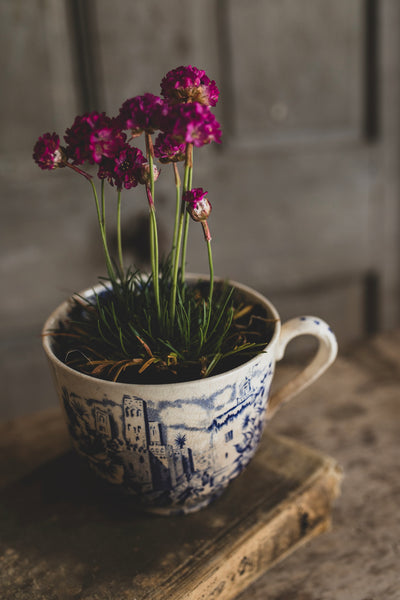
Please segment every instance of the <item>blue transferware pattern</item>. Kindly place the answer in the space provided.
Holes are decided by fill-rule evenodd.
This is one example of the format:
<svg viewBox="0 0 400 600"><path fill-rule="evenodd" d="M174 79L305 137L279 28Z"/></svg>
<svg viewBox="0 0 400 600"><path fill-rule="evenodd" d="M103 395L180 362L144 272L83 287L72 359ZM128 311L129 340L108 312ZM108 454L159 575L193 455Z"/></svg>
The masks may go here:
<svg viewBox="0 0 400 600"><path fill-rule="evenodd" d="M157 512L190 512L203 506L220 495L230 481L238 475L248 463L256 450L262 434L267 398L273 374L273 364L261 360L262 366L255 364L251 373L240 382L226 385L207 396L155 402L124 393L119 402L106 398L87 398L70 391L63 385L62 396L70 433L77 451L87 458L91 467L100 475L111 483L122 485L124 489L138 497L145 507Z"/></svg>
<svg viewBox="0 0 400 600"><path fill-rule="evenodd" d="M236 282L230 282L250 303L261 305L274 323L274 332L264 351L246 363L224 373L195 381L164 385L115 383L94 378L73 370L54 355L51 336L43 335L43 345L49 360L58 392L65 410L68 426L75 446L97 473L120 489L134 494L147 511L166 515L190 513L206 506L244 469L254 454L261 438L265 417L272 418L278 408L312 383L333 363L337 353L337 341L328 324L315 316L303 316L292 319L281 325L278 312L267 299L250 288ZM275 363L283 358L288 342L300 335L314 335L319 342L316 354L304 369L273 395L267 404ZM43 333L47 333L64 320L71 310L71 301L66 301L58 307L45 323ZM91 289L79 294L89 298L94 294Z"/></svg>

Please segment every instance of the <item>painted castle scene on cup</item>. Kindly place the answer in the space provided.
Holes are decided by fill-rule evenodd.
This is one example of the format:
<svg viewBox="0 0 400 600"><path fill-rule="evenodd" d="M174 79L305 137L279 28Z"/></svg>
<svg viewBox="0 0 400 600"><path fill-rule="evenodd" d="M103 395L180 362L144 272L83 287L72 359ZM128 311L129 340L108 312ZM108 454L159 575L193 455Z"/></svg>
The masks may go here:
<svg viewBox="0 0 400 600"><path fill-rule="evenodd" d="M271 364L266 371L254 373L251 378L246 378L240 385L226 386L206 398L173 401L158 401L156 410L152 401L125 394L119 403L107 398L100 399L83 398L63 388L63 403L68 418L69 430L77 450L87 458L92 468L102 477L114 484L121 484L130 492L146 498L146 503L161 507L176 506L189 507L219 495L231 479L237 476L247 464L255 452L262 434L267 397L272 377Z"/></svg>

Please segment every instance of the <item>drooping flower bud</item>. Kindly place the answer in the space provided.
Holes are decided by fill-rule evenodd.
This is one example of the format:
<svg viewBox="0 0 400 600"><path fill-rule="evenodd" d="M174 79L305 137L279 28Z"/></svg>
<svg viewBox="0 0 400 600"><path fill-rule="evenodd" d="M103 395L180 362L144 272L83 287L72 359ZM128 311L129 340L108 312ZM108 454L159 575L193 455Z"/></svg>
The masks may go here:
<svg viewBox="0 0 400 600"><path fill-rule="evenodd" d="M204 188L195 188L191 190L184 193L183 197L187 205L187 210L193 220L197 222L206 221L211 213L212 207L207 197L207 192L202 189Z"/></svg>
<svg viewBox="0 0 400 600"><path fill-rule="evenodd" d="M149 185L151 180L150 173L150 166L148 162L146 162L142 164L139 177L139 183L147 185ZM153 180L155 181L158 179L160 171L153 163Z"/></svg>

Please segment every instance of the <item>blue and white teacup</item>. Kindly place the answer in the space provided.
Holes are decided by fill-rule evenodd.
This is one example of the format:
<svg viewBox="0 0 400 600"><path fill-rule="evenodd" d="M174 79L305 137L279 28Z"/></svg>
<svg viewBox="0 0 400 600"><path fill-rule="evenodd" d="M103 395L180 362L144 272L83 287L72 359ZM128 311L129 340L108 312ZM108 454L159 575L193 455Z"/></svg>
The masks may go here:
<svg viewBox="0 0 400 600"><path fill-rule="evenodd" d="M281 403L291 398L317 379L335 359L337 352L336 339L329 326L319 318L307 316L291 319L282 326L276 309L266 298L250 288L235 282L231 282L246 298L247 302L260 304L275 322L272 338L262 353L232 370L200 380L168 384L128 384L101 380L81 373L65 365L53 352L51 336L43 335L43 344L50 363L72 441L78 453L86 458L91 468L110 483L135 496L146 511L167 515L194 512L206 506L223 492L228 485L247 465L258 447L267 418L271 417ZM317 353L309 365L273 396L269 396L276 361L282 360L288 341L302 334L314 335L319 341ZM68 315L72 302L66 301L45 322L44 334L53 328ZM94 293L91 288L82 294L88 297Z"/></svg>

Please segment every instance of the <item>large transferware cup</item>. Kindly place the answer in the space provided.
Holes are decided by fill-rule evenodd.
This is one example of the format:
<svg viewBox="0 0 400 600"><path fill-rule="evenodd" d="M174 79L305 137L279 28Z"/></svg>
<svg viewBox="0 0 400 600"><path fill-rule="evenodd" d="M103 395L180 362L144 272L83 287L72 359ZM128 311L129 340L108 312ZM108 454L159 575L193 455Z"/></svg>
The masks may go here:
<svg viewBox="0 0 400 600"><path fill-rule="evenodd" d="M101 380L74 370L62 362L53 351L54 338L46 334L66 319L71 309L71 300L63 303L48 319L44 327L43 345L49 360L74 447L98 474L112 484L133 495L146 511L167 515L189 513L203 508L222 493L229 483L241 473L256 451L265 425L280 405L304 389L319 377L335 359L337 352L336 339L329 326L321 319L311 316L302 316L289 320L282 327L277 310L267 299L250 288L235 282L231 282L248 303L261 305L274 325L272 338L262 353L232 370L200 380L168 384L128 384ZM276 362L283 358L286 346L294 337L310 334L318 339L318 350L309 364L277 393L269 395ZM88 298L94 294L92 289L82 293Z"/></svg>

